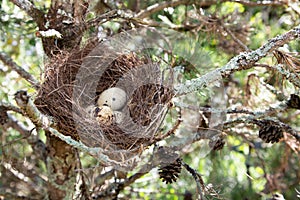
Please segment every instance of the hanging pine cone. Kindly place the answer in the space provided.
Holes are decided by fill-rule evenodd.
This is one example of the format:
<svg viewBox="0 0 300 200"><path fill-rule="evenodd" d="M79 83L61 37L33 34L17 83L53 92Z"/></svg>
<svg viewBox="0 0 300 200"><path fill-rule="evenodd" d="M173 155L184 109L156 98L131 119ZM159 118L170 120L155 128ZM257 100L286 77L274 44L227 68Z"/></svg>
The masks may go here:
<svg viewBox="0 0 300 200"><path fill-rule="evenodd" d="M299 96L295 94L291 94L290 98L287 102L287 106L290 108L300 109L300 98Z"/></svg>
<svg viewBox="0 0 300 200"><path fill-rule="evenodd" d="M274 121L266 120L262 120L261 123L259 133L259 137L264 141L267 143L275 143L279 142L280 139L283 138L283 131L281 127L273 122Z"/></svg>
<svg viewBox="0 0 300 200"><path fill-rule="evenodd" d="M216 151L220 150L224 147L225 143L225 141L223 137L221 136L217 136L217 138L215 139L211 139L209 142L209 147L213 149L212 150Z"/></svg>
<svg viewBox="0 0 300 200"><path fill-rule="evenodd" d="M167 184L171 183L176 182L177 179L181 171L181 167L182 168L180 159L177 159L174 163L170 164L159 169L159 175L163 182L166 182Z"/></svg>

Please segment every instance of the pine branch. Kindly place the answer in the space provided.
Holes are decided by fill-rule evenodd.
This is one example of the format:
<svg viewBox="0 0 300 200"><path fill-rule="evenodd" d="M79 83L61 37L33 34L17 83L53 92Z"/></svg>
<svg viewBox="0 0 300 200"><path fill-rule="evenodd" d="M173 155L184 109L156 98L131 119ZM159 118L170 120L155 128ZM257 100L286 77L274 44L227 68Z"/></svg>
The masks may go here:
<svg viewBox="0 0 300 200"><path fill-rule="evenodd" d="M288 108L287 105L287 101L284 101L275 107L271 107L271 106L267 109L259 111L255 111L247 109L243 109L231 108L226 109L226 110L208 107L203 107L192 105L186 104L181 102L177 102L174 104L178 107L187 109L195 111L199 111L209 113L219 113L223 112L227 114L237 114L252 115L258 117L270 116L276 113L284 111Z"/></svg>
<svg viewBox="0 0 300 200"><path fill-rule="evenodd" d="M253 65L256 67L263 67L268 69L275 70L285 77L288 80L293 84L298 87L300 88L300 76L295 73L285 69L285 68L283 64L272 65L264 64L259 64L261 63Z"/></svg>
<svg viewBox="0 0 300 200"><path fill-rule="evenodd" d="M282 128L285 132L290 134L290 135L294 136L297 141L300 141L300 133L287 124L271 118L259 119L258 120L256 116L249 116L245 117L240 117L235 119L229 120L224 123L224 128L227 128L233 126L233 125L242 123L247 124L259 125L263 119L264 120L272 121L272 123L277 125L278 127Z"/></svg>
<svg viewBox="0 0 300 200"><path fill-rule="evenodd" d="M264 57L269 53L289 42L294 40L300 38L300 24L294 28L286 33L275 37L271 39L265 44L256 50L249 52L243 52L231 59L226 65L222 67L212 71L198 78L193 79L189 80L185 83L176 86L175 89L177 95L182 95L196 91L197 91L210 84L216 81L221 79L221 77L227 77L231 74L237 71L246 70L252 68L257 61ZM295 79L295 77L292 78Z"/></svg>
<svg viewBox="0 0 300 200"><path fill-rule="evenodd" d="M20 76L30 83L35 89L38 89L39 87L39 83L31 74L26 71L20 66L15 63L6 53L0 51L0 59L2 62L13 70L17 72Z"/></svg>

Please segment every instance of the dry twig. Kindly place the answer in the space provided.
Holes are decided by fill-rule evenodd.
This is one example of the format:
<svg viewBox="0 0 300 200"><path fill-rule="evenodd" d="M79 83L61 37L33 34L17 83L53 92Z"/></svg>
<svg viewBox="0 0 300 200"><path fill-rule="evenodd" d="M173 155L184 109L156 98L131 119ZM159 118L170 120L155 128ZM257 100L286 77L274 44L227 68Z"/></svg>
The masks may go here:
<svg viewBox="0 0 300 200"><path fill-rule="evenodd" d="M228 0L220 0L222 1L214 0L207 1L187 0L175 0L173 1L165 1L158 3L152 5L136 14L137 19L138 18L145 18L149 16L154 13L164 9L164 8L171 7L175 7L181 5L190 5L194 4L200 6L208 6L213 5L219 2L225 2L230 1ZM270 1L272 0L252 2L247 0L230 0L231 1L229 2L234 2L242 4L246 6L282 6L287 4L281 1Z"/></svg>
<svg viewBox="0 0 300 200"><path fill-rule="evenodd" d="M0 59L2 62L13 70L17 72L20 76L30 83L36 89L40 88L39 87L39 83L31 74L26 71L20 66L15 63L6 53L2 52L0 52Z"/></svg>

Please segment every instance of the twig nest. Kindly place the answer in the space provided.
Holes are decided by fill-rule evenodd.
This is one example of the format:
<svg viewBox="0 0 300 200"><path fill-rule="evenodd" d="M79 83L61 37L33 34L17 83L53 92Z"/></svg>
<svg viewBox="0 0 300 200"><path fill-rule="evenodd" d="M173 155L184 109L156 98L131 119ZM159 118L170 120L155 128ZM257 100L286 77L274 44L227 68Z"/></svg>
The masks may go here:
<svg viewBox="0 0 300 200"><path fill-rule="evenodd" d="M127 95L125 91L117 87L112 87L102 92L99 97L97 103L99 107L104 106L109 106L113 111L117 111L122 109L126 104L127 100Z"/></svg>
<svg viewBox="0 0 300 200"><path fill-rule="evenodd" d="M110 159L120 163L123 167L125 163L129 167L137 163L136 156L140 156L141 146L150 145L152 142L168 110L168 103L174 95L173 90L173 73L171 69L161 70L166 66L162 66L157 62L152 62L151 57L148 57L142 49L127 49L120 46L118 41L120 38L125 45L132 44L137 47L136 39L122 37L98 44L92 44L87 46L82 49L77 49L72 52L67 52L62 54L48 64L48 70L45 76L45 81L42 85L35 103L42 112L53 117L57 122L59 131L65 135L71 136L77 140L90 147L95 147L103 149L102 153Z"/></svg>

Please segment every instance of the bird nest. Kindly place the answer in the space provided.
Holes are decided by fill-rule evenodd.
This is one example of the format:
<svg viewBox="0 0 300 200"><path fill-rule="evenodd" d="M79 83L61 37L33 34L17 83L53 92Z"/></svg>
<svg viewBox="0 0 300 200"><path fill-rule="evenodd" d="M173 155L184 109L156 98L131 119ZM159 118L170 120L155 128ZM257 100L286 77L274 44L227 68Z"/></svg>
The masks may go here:
<svg viewBox="0 0 300 200"><path fill-rule="evenodd" d="M111 44L104 42L100 44L96 42L91 42L84 47L67 53L65 52L55 56L46 66L44 81L35 100L35 104L41 112L54 118L60 132L82 142L89 147L98 147L111 159L122 162L132 158L153 142L156 133L161 124L168 109L168 105L174 94L172 88L172 72L168 69L163 73L159 64L151 61L150 57L138 52L130 51L124 51L113 48ZM100 94L111 88L117 88L126 92L126 105L117 111L112 111L112 119L108 119L110 123L106 123L98 119L99 105L97 103ZM122 115L121 120L114 120L118 112Z"/></svg>

